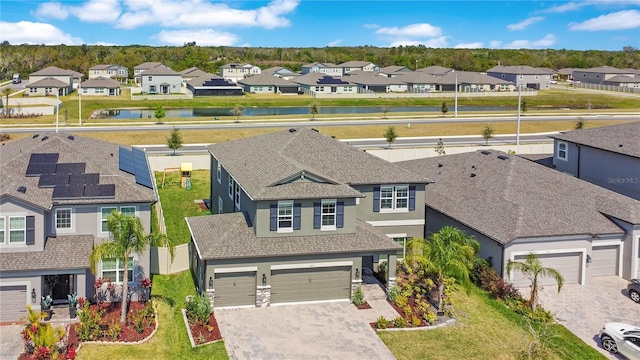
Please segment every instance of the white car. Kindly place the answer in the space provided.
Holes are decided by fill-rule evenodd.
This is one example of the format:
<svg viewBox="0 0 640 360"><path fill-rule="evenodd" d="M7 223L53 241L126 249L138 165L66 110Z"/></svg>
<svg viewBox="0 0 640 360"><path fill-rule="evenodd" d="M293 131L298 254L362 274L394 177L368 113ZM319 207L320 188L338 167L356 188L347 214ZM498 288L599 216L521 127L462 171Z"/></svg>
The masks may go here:
<svg viewBox="0 0 640 360"><path fill-rule="evenodd" d="M612 322L614 323L606 323L600 331L600 338L602 342L602 347L606 350L613 354L618 353L625 356L631 360L640 360L640 327L622 323Z"/></svg>

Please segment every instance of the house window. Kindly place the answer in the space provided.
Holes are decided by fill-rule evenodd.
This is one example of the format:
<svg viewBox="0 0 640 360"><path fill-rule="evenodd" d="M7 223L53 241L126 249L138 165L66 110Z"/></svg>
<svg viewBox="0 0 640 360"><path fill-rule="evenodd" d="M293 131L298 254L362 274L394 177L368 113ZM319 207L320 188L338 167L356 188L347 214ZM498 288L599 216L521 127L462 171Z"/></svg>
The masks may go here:
<svg viewBox="0 0 640 360"><path fill-rule="evenodd" d="M95 92L96 94L100 94L104 93L104 88L95 88Z"/></svg>
<svg viewBox="0 0 640 360"><path fill-rule="evenodd" d="M87 94L88 93L88 89L86 88L82 88L84 94Z"/></svg>
<svg viewBox="0 0 640 360"><path fill-rule="evenodd" d="M3 244L5 241L5 217L0 217L0 244Z"/></svg>
<svg viewBox="0 0 640 360"><path fill-rule="evenodd" d="M228 191L229 199L230 197L233 201L234 195L234 186L235 182L233 178L230 175L229 177L229 181Z"/></svg>
<svg viewBox="0 0 640 360"><path fill-rule="evenodd" d="M134 206L124 206L120 208L120 212L122 215L131 216L136 216L136 207Z"/></svg>
<svg viewBox="0 0 640 360"><path fill-rule="evenodd" d="M9 217L9 243L26 243L26 216L18 216L16 217Z"/></svg>
<svg viewBox="0 0 640 360"><path fill-rule="evenodd" d="M336 230L336 200L322 200L321 225L321 230Z"/></svg>
<svg viewBox="0 0 640 360"><path fill-rule="evenodd" d="M64 209L56 209L55 214L55 223L56 229L71 229L72 226L71 221L72 210L68 208Z"/></svg>
<svg viewBox="0 0 640 360"><path fill-rule="evenodd" d="M235 186L235 204L237 209L240 210L240 201L241 189L238 183L236 181Z"/></svg>
<svg viewBox="0 0 640 360"><path fill-rule="evenodd" d="M289 232L293 231L293 202L279 202L278 205L277 232Z"/></svg>
<svg viewBox="0 0 640 360"><path fill-rule="evenodd" d="M391 237L398 245L402 246L402 249L397 251L395 255L397 256L397 260L400 261L405 258L406 254L406 245L409 238L405 236L399 236L405 234L388 234L387 236ZM385 255L380 255L379 259L382 260L388 260L388 255L384 254Z"/></svg>
<svg viewBox="0 0 640 360"><path fill-rule="evenodd" d="M122 283L124 279L124 262L120 259L111 258L102 260L102 272L101 277L105 279L111 279L112 282L118 283ZM133 257L129 257L127 267L127 281L129 282L133 281L133 277L134 263Z"/></svg>
<svg viewBox="0 0 640 360"><path fill-rule="evenodd" d="M221 197L218 197L218 214L222 214L223 212L223 201Z"/></svg>
<svg viewBox="0 0 640 360"><path fill-rule="evenodd" d="M152 81L152 76L149 76L148 79L148 81Z"/></svg>
<svg viewBox="0 0 640 360"><path fill-rule="evenodd" d="M380 187L380 210L384 212L385 211L408 211L409 205L409 187L405 185L406 186L384 186Z"/></svg>
<svg viewBox="0 0 640 360"><path fill-rule="evenodd" d="M221 165L218 161L217 166L217 179L218 183L221 183Z"/></svg>
<svg viewBox="0 0 640 360"><path fill-rule="evenodd" d="M149 85L149 91L152 92L156 92L156 87L155 85L151 85L150 87Z"/></svg>
<svg viewBox="0 0 640 360"><path fill-rule="evenodd" d="M537 80L539 79L539 75L536 74L535 77L536 81Z"/></svg>
<svg viewBox="0 0 640 360"><path fill-rule="evenodd" d="M564 161L568 160L568 147L567 143L563 142L558 142L557 154L557 158Z"/></svg>
<svg viewBox="0 0 640 360"><path fill-rule="evenodd" d="M108 216L115 210L117 210L117 208L113 207L104 207L102 208L101 209L101 231L104 232L109 232L107 221Z"/></svg>

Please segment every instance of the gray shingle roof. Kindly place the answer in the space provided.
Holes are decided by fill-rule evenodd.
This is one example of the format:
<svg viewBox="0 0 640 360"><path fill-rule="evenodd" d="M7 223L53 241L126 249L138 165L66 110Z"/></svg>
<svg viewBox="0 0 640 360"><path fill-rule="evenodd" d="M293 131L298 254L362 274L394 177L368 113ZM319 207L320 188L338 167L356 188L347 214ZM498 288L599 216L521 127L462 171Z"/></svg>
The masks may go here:
<svg viewBox="0 0 640 360"><path fill-rule="evenodd" d="M192 67L178 72L180 73L182 77L196 78L204 75L208 75L211 73L208 73L196 67Z"/></svg>
<svg viewBox="0 0 640 360"><path fill-rule="evenodd" d="M404 85L407 83L396 77L390 77L379 75L375 73L367 71L362 71L358 70L353 72L350 72L348 76L341 78L351 83L365 85Z"/></svg>
<svg viewBox="0 0 640 360"><path fill-rule="evenodd" d="M634 157L640 158L640 141L637 140L640 138L640 121L636 121L631 123L576 130L549 136L552 138L588 146Z"/></svg>
<svg viewBox="0 0 640 360"><path fill-rule="evenodd" d="M432 177L436 182L427 186L426 205L502 243L507 243L517 238L589 234L605 234L624 233L603 213L634 224L640 224L640 202L635 200L516 156L511 156L499 151L489 150L490 154L486 155L479 151L475 152L406 161L397 164L403 167ZM503 161L498 155L507 156Z"/></svg>
<svg viewBox="0 0 640 360"><path fill-rule="evenodd" d="M446 83L451 84L455 84L456 74L457 76L457 80L459 85L466 84L483 84L498 85L505 84L503 85L513 84L512 82L501 79L484 74L475 72L461 71L454 72L448 73L442 76L443 79L446 79Z"/></svg>
<svg viewBox="0 0 640 360"><path fill-rule="evenodd" d="M380 73L388 74L392 74L400 72L400 73L405 72L410 72L414 71L410 69L405 66L399 66L394 65L390 66L384 67L380 69Z"/></svg>
<svg viewBox="0 0 640 360"><path fill-rule="evenodd" d="M244 79L238 80L238 83L245 85L254 86L282 86L297 87L298 84L288 80L283 79L279 77L272 75L275 73L263 73L256 75L250 76Z"/></svg>
<svg viewBox="0 0 640 360"><path fill-rule="evenodd" d="M44 251L0 253L0 271L25 271L63 269L76 269L89 268L89 255L93 249L94 239L92 235L71 235L67 236L49 237L46 241Z"/></svg>
<svg viewBox="0 0 640 360"><path fill-rule="evenodd" d="M628 70L622 69L621 69L609 66L599 66L601 67L597 67L585 69L574 69L574 73L577 72L595 73L614 74L632 74L634 73Z"/></svg>
<svg viewBox="0 0 640 360"><path fill-rule="evenodd" d="M63 133L50 133L34 137L27 137L6 143L2 147L2 154L0 158L0 171L2 178L0 185L0 197L9 196L32 204L44 209L51 209L53 202L52 198L53 188L38 188L39 177L25 177L27 167L32 153L59 153L59 163L73 163L82 162L86 163L85 173L100 173L100 184L116 184L115 199L98 199L56 200L57 203L66 204L135 203L152 203L156 201L154 190L135 183L135 175L119 170L119 149L120 145L90 138L74 135L72 140L67 137L71 134ZM17 191L18 186L26 186L26 193ZM45 135L49 138L44 140Z"/></svg>
<svg viewBox="0 0 640 360"><path fill-rule="evenodd" d="M314 86L318 85L318 80L331 75L329 75L325 73L317 72L311 72L306 74L294 78L294 79L291 80L296 83L310 86ZM341 79L338 77L333 77L336 79ZM342 79L340 80L344 81L348 80Z"/></svg>
<svg viewBox="0 0 640 360"><path fill-rule="evenodd" d="M361 68L369 65L373 63L366 61L349 61L340 64L337 66L344 67L357 67Z"/></svg>
<svg viewBox="0 0 640 360"><path fill-rule="evenodd" d="M487 73L496 73L519 74L526 75L537 74L552 74L553 71L545 69L530 67L532 66L505 66L499 65L487 70Z"/></svg>
<svg viewBox="0 0 640 360"><path fill-rule="evenodd" d="M141 75L146 76L154 75L171 76L182 76L177 72L163 65L159 66L157 66L147 70L141 73Z"/></svg>
<svg viewBox="0 0 640 360"><path fill-rule="evenodd" d="M423 68L416 70L416 71L434 75L441 75L454 71L453 69L448 68L440 66L431 66Z"/></svg>
<svg viewBox="0 0 640 360"><path fill-rule="evenodd" d="M374 252L382 252L398 250L402 248L388 237L379 233L370 225L363 221L357 220L356 233L344 234L336 234L324 233L320 235L306 236L256 237L254 229L250 227L242 213L224 214L186 218L193 239L203 259L225 259L326 254Z"/></svg>
<svg viewBox="0 0 640 360"><path fill-rule="evenodd" d="M430 182L427 178L401 168L384 160L324 135L311 129L300 128L293 132L286 130L249 138L210 145L209 149L212 154L241 186L252 199L274 199L273 193L276 192L282 198L297 198L301 189L293 188L289 191L285 191L286 187L272 185L282 182L303 172L309 173L327 180L335 185L327 185L305 188L306 197L324 197L329 187L335 187L334 193L341 193L345 197L357 196L347 185L357 184L420 183Z"/></svg>
<svg viewBox="0 0 640 360"><path fill-rule="evenodd" d="M143 63L138 65L133 68L136 70L147 70L158 66L162 66L162 63L158 62L145 62Z"/></svg>
<svg viewBox="0 0 640 360"><path fill-rule="evenodd" d="M42 69L30 74L32 76L54 76L71 75L77 72L72 72L71 70L63 69L59 68L55 66L50 66L43 69Z"/></svg>
<svg viewBox="0 0 640 360"><path fill-rule="evenodd" d="M102 77L97 77L88 80L82 83L81 86L83 88L119 88L120 84L119 82L110 78Z"/></svg>
<svg viewBox="0 0 640 360"><path fill-rule="evenodd" d="M68 83L66 83L56 78L50 77L48 77L28 84L24 87L31 88L40 88L44 87L59 88L63 88L68 87L71 85Z"/></svg>
<svg viewBox="0 0 640 360"><path fill-rule="evenodd" d="M605 83L640 83L640 76L638 75L633 76L625 75L616 75L612 77L606 80L605 79Z"/></svg>

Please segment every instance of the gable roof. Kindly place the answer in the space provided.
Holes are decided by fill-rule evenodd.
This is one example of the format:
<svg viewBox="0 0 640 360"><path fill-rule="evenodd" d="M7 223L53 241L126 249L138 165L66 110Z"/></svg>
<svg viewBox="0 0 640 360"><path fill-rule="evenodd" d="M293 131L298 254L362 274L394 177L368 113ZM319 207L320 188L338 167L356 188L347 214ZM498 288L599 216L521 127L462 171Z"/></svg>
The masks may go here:
<svg viewBox="0 0 640 360"><path fill-rule="evenodd" d="M552 138L600 149L633 157L640 158L640 143L638 140L640 132L640 121L635 121L630 123L615 125L605 126L588 129L575 130L549 136Z"/></svg>
<svg viewBox="0 0 640 360"><path fill-rule="evenodd" d="M375 65L371 62L365 61L350 61L339 64L338 66L343 67L356 67L360 68L365 67L369 65Z"/></svg>
<svg viewBox="0 0 640 360"><path fill-rule="evenodd" d="M145 62L143 63L138 65L134 67L134 70L147 70L152 68L157 67L162 65L162 63L158 62Z"/></svg>
<svg viewBox="0 0 640 360"><path fill-rule="evenodd" d="M186 77L195 78L203 75L210 74L196 67L192 67L181 71L179 71L179 73L182 77Z"/></svg>
<svg viewBox="0 0 640 360"><path fill-rule="evenodd" d="M247 77L238 81L239 84L253 86L271 86L269 85L284 86L296 87L299 85L293 82L274 75L274 73L264 73Z"/></svg>
<svg viewBox="0 0 640 360"><path fill-rule="evenodd" d="M54 66L50 66L43 69L42 69L30 74L30 76L62 76L67 75L72 76L79 73L70 70L64 69Z"/></svg>
<svg viewBox="0 0 640 360"><path fill-rule="evenodd" d="M640 76L638 75L633 76L625 75L616 75L604 81L606 83L640 83Z"/></svg>
<svg viewBox="0 0 640 360"><path fill-rule="evenodd" d="M26 176L27 168L33 153L59 153L58 163L86 163L85 173L100 173L99 184L115 184L115 197L110 199L90 198L77 198L66 200L55 199L55 203L63 204L138 203L152 203L156 201L155 190L136 183L134 175L119 169L119 151L120 145L91 138L65 133L48 133L24 138L6 143L2 146L2 155L0 159L0 165L3 179L0 183L0 197L11 197L47 210L53 206L53 187L38 187L39 176ZM20 186L25 186L25 192L17 191Z"/></svg>
<svg viewBox="0 0 640 360"><path fill-rule="evenodd" d="M70 235L66 236L50 237L46 240L44 251L18 252L0 252L0 271L13 271L63 269L81 269L90 267L89 261L89 257L94 245L94 237L91 235Z"/></svg>
<svg viewBox="0 0 640 360"><path fill-rule="evenodd" d="M428 67L423 68L416 70L416 71L434 75L441 75L455 71L452 69L440 66L430 66Z"/></svg>
<svg viewBox="0 0 640 360"><path fill-rule="evenodd" d="M487 70L487 73L500 73L524 75L540 74L544 75L549 74L549 75L553 73L553 71L549 69L536 68L529 66L519 65L521 66L505 66L499 65Z"/></svg>
<svg viewBox="0 0 640 360"><path fill-rule="evenodd" d="M140 75L147 76L159 75L166 76L182 76L177 72L163 65L161 65L149 69L142 72Z"/></svg>
<svg viewBox="0 0 640 360"><path fill-rule="evenodd" d="M357 220L355 233L342 234L326 233L319 235L268 237L257 237L253 229L242 213L223 214L194 217L188 217L186 220L200 256L204 259L223 259L286 256L386 251L401 250L400 246L391 239L377 232L372 226L361 220Z"/></svg>
<svg viewBox="0 0 640 360"><path fill-rule="evenodd" d="M341 78L355 84L370 85L404 85L407 83L397 77L390 77L379 75L373 72L357 70L349 73L349 75Z"/></svg>
<svg viewBox="0 0 640 360"><path fill-rule="evenodd" d="M596 67L592 68L584 69L574 69L574 72L595 73L614 74L634 74L634 72L628 70L622 69L617 68L605 65L605 66Z"/></svg>
<svg viewBox="0 0 640 360"><path fill-rule="evenodd" d="M326 77L347 82L345 78L335 77L326 74L321 72L310 72L308 73L291 79L291 81L296 83L310 86L314 86L319 85L318 81ZM348 84L334 84L340 86L350 85Z"/></svg>
<svg viewBox="0 0 640 360"><path fill-rule="evenodd" d="M120 83L113 79L100 76L100 77L93 78L86 81L82 82L81 87L84 88L120 88Z"/></svg>
<svg viewBox="0 0 640 360"><path fill-rule="evenodd" d="M412 72L414 71L410 69L405 66L401 66L393 65L392 66L388 66L386 67L380 68L380 73L391 74L401 72Z"/></svg>
<svg viewBox="0 0 640 360"><path fill-rule="evenodd" d="M89 70L98 70L117 69L126 69L126 67L120 65L114 64L98 64L100 65L96 65L89 68Z"/></svg>
<svg viewBox="0 0 640 360"><path fill-rule="evenodd" d="M504 244L517 238L544 237L587 234L591 235L624 233L607 215L635 224L640 224L640 202L525 159L498 151L488 150L407 161L396 163L401 167L432 177L436 183L428 185L426 205Z"/></svg>
<svg viewBox="0 0 640 360"><path fill-rule="evenodd" d="M209 151L241 186L253 200L264 200L294 198L319 198L331 193L338 197L358 197L362 195L350 186L360 184L423 183L429 182L428 178L408 171L375 156L307 128L296 128L244 139L208 145ZM304 173L309 173L326 180L325 182L290 183L285 185L274 185Z"/></svg>
<svg viewBox="0 0 640 360"><path fill-rule="evenodd" d="M512 82L480 73L475 72L463 71L457 71L444 74L440 78L444 79L442 83L451 84L455 84L457 76L457 80L458 84L476 84L505 85L509 84L514 85Z"/></svg>
<svg viewBox="0 0 640 360"><path fill-rule="evenodd" d="M40 88L44 87L53 88L63 88L68 87L71 85L56 78L51 77L47 77L42 79L41 79L34 82L30 82L29 84L25 85L25 87L30 88Z"/></svg>

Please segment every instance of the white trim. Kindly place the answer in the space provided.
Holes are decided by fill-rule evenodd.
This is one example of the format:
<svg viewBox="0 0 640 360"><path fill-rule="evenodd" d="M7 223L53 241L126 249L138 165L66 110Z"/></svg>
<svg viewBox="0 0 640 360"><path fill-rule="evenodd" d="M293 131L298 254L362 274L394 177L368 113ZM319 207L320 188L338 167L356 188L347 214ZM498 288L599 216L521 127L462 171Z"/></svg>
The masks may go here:
<svg viewBox="0 0 640 360"><path fill-rule="evenodd" d="M256 289L259 290L270 289L271 287L271 285L259 285L261 286L257 286Z"/></svg>
<svg viewBox="0 0 640 360"><path fill-rule="evenodd" d="M229 306L219 307L215 306L215 300L214 302L214 309L217 310L236 309L257 308L256 307L255 305L249 305L233 306Z"/></svg>
<svg viewBox="0 0 640 360"><path fill-rule="evenodd" d="M624 259L623 255L624 253L623 246L620 245L622 245L622 241L618 240L610 240L608 241L604 241L597 243L598 244L594 243L592 245L592 257L593 255L593 251L596 249L593 249L598 247L613 246L617 246L618 248L618 255L617 259L618 265L617 275L620 276L622 275Z"/></svg>
<svg viewBox="0 0 640 360"><path fill-rule="evenodd" d="M586 277L586 257L587 253L585 248L573 248L569 249L556 249L544 250L522 251L510 252L510 260L515 262L515 256L527 255L531 253L538 255L557 254L580 253L582 254L581 274L580 275L581 280L580 283L581 285L585 285ZM513 278L514 272L509 275L509 281L513 283Z"/></svg>
<svg viewBox="0 0 640 360"><path fill-rule="evenodd" d="M54 215L52 223L53 227L53 232L58 233L71 233L75 232L75 209L71 207L60 207L62 208L57 208L53 210ZM57 219L58 211L62 211L60 210L70 210L70 227L68 228L57 228Z"/></svg>
<svg viewBox="0 0 640 360"><path fill-rule="evenodd" d="M278 270L295 269L318 268L330 267L345 266L353 266L353 261L336 261L334 262L312 263L307 263L299 264L301 263L292 264L288 264L272 265L269 270Z"/></svg>
<svg viewBox="0 0 640 360"><path fill-rule="evenodd" d="M592 242L592 247L611 246L619 246L623 243L622 242L621 240L605 240L603 241L597 241Z"/></svg>
<svg viewBox="0 0 640 360"><path fill-rule="evenodd" d="M555 157L560 160L564 161L568 161L568 155L569 149L568 144L567 142L558 140L557 145L557 147L555 153ZM561 150L560 147L561 144L565 146L564 153L565 157L561 157L559 153L560 153Z"/></svg>
<svg viewBox="0 0 640 360"><path fill-rule="evenodd" d="M214 274L221 273L227 273L248 272L257 272L257 266L252 266L248 267L242 267L222 268L214 268Z"/></svg>
<svg viewBox="0 0 640 360"><path fill-rule="evenodd" d="M271 307L278 306L301 305L316 304L327 303L348 302L352 301L350 300L352 299L331 299L329 300L324 300L306 301L294 302L272 303L270 305ZM255 306L250 306L253 307Z"/></svg>
<svg viewBox="0 0 640 360"><path fill-rule="evenodd" d="M425 219L408 219L406 220L389 220L369 221L365 221L369 224L375 227L388 226L402 226L421 225L425 225Z"/></svg>
<svg viewBox="0 0 640 360"><path fill-rule="evenodd" d="M322 201L321 199L320 214L320 230L323 231L335 231L337 228L337 200L335 199L323 199ZM333 225L323 225L323 218L325 214L323 212L325 203L326 204L331 205L332 203L334 209L333 213L329 214L329 213L326 215L333 215L333 219L334 219Z"/></svg>
<svg viewBox="0 0 640 360"><path fill-rule="evenodd" d="M392 234L384 234L388 237L393 239L394 238L404 237L408 237L407 233L396 233Z"/></svg>

